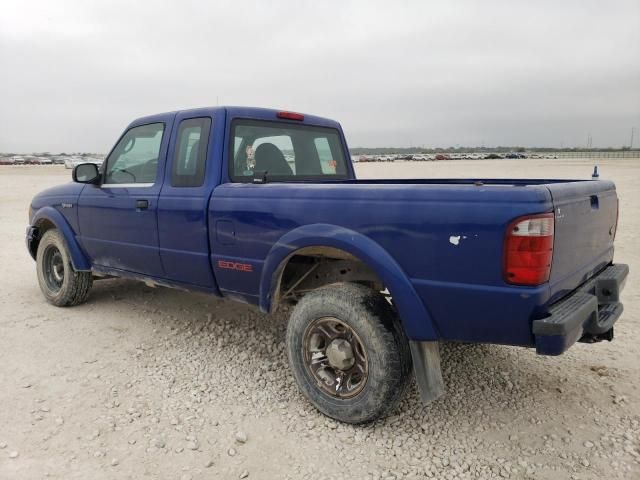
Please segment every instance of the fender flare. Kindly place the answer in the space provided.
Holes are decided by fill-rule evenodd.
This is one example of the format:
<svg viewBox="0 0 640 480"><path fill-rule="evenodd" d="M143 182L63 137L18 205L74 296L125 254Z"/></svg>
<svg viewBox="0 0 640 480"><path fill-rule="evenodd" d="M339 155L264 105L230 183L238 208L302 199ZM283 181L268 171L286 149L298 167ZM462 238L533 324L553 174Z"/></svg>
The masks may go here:
<svg viewBox="0 0 640 480"><path fill-rule="evenodd" d="M400 266L383 247L371 239L355 231L339 226L327 224L312 224L297 228L285 234L272 247L263 266L260 284L260 308L266 312L272 311L271 304L279 278L288 260L300 249L313 246L331 247L342 250L358 258L376 272L390 292L407 336L410 340L431 341L439 338L435 324L409 279Z"/></svg>
<svg viewBox="0 0 640 480"><path fill-rule="evenodd" d="M57 210L50 206L45 206L38 210L33 217L31 221L31 225L37 228L38 224L43 220L49 220L62 234L68 247L72 265L75 271L91 271L91 264L87 256L79 245L73 230L63 215ZM33 257L34 253L30 243L29 249Z"/></svg>

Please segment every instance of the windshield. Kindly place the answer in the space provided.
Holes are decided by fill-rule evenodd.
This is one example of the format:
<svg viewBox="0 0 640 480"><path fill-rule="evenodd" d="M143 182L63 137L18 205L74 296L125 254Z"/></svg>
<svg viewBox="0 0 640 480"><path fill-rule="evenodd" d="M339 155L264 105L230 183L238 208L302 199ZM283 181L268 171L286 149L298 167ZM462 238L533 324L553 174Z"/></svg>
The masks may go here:
<svg viewBox="0 0 640 480"><path fill-rule="evenodd" d="M232 125L233 150L230 165L230 176L235 182L252 181L255 174L264 175L271 181L296 181L308 179L347 179L347 170L339 133L336 129L303 125L294 125L277 122L246 120L235 120Z"/></svg>

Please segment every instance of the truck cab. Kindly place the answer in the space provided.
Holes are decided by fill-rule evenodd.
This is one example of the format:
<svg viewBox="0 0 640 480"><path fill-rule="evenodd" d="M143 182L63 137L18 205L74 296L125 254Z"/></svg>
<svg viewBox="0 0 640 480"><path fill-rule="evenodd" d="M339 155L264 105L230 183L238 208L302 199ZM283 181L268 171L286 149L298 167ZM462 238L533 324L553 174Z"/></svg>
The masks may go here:
<svg viewBox="0 0 640 480"><path fill-rule="evenodd" d="M336 123L307 117L314 127L301 130L299 124L273 128L258 123L266 121L276 125L273 112L256 109L236 109L212 108L144 117L130 124L105 160L100 183L87 184L80 194L77 204L78 241L92 261L92 268L111 274L121 271L169 282L181 283L220 295L215 273L226 279L230 275L224 270L233 270L227 254L219 255L218 250L234 250L233 223L222 218L210 218L209 205L213 190L222 183L236 182L240 184L266 181L257 177L255 171L267 176L269 182L285 179L298 181L313 180L354 179L354 175ZM227 169L224 160L231 148L237 153L233 167ZM290 160L295 152L300 152L307 164ZM228 137L232 127L236 129L235 137ZM225 291L234 287L223 281ZM281 116L292 116L290 112L280 112ZM209 258L209 251L213 256L213 270Z"/></svg>

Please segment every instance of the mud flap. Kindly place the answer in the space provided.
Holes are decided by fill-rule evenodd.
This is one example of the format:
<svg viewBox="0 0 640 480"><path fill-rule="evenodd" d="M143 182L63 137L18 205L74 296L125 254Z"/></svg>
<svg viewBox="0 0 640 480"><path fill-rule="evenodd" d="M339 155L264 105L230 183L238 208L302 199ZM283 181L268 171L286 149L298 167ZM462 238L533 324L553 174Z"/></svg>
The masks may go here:
<svg viewBox="0 0 640 480"><path fill-rule="evenodd" d="M426 405L446 394L441 370L439 349L439 345L437 341L429 342L422 342L410 341L410 347L416 379L420 395L421 401Z"/></svg>

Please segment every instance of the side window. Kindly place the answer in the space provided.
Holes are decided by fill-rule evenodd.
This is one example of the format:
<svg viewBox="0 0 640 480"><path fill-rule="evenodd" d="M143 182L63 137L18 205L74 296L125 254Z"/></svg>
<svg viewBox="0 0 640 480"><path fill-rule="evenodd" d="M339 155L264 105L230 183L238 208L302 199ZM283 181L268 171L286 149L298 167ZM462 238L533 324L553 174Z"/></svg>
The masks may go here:
<svg viewBox="0 0 640 480"><path fill-rule="evenodd" d="M211 124L211 118L195 118L182 121L179 128L174 154L171 181L171 185L175 187L200 187L204 182L204 178L206 163L207 146Z"/></svg>
<svg viewBox="0 0 640 480"><path fill-rule="evenodd" d="M321 164L322 174L335 174L336 172L337 163L334 159L331 150L328 139L325 137L319 137L315 138L314 142L316 149Z"/></svg>
<svg viewBox="0 0 640 480"><path fill-rule="evenodd" d="M154 123L131 128L120 140L106 161L105 177L104 184L132 184L139 183L144 184L155 183L158 165L158 160L164 129L164 123Z"/></svg>

